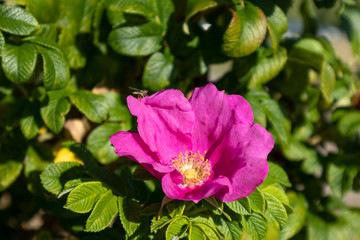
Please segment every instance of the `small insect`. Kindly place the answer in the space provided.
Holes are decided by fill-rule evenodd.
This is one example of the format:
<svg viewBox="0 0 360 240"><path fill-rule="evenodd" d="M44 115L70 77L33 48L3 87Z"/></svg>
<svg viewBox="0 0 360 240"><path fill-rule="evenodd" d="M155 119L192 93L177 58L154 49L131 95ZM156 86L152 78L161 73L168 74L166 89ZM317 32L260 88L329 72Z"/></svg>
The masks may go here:
<svg viewBox="0 0 360 240"><path fill-rule="evenodd" d="M143 98L147 96L148 96L148 90L144 89L146 90L136 89L138 88L129 87L129 89L134 90L132 93L132 94L137 95L138 98Z"/></svg>

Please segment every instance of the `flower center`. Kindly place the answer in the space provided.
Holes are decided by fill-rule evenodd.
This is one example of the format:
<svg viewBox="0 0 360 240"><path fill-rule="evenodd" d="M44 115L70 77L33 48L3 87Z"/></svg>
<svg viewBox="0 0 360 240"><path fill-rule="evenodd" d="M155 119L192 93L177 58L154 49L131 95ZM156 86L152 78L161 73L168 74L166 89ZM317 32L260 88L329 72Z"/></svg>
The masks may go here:
<svg viewBox="0 0 360 240"><path fill-rule="evenodd" d="M182 175L183 179L182 183L182 187L192 187L198 185L200 185L209 178L210 174L211 176L210 169L211 165L208 162L200 152L195 153L186 151L185 154L181 153L175 158L172 161L173 165L172 166L179 171ZM206 150L205 153L206 155Z"/></svg>

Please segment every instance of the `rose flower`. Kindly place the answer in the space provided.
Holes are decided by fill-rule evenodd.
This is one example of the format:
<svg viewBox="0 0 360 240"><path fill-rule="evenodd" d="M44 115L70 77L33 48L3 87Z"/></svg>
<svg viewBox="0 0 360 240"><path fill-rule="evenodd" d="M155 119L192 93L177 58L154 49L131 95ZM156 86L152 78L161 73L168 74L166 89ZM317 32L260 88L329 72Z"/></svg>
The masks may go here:
<svg viewBox="0 0 360 240"><path fill-rule="evenodd" d="M174 199L191 200L197 203L202 199L213 196L225 202L231 202L250 195L258 185L262 183L268 172L267 156L272 149L274 144L273 136L257 123L253 123L253 114L249 103L242 97L238 95L225 95L224 91L218 91L212 83L195 89L189 101L179 90L171 89L160 91L152 95L137 99L132 96L128 96L127 101L131 114L137 117L138 127L138 133L121 131L109 137L119 156L125 156L139 163L152 174L162 181L162 188L167 197Z"/></svg>

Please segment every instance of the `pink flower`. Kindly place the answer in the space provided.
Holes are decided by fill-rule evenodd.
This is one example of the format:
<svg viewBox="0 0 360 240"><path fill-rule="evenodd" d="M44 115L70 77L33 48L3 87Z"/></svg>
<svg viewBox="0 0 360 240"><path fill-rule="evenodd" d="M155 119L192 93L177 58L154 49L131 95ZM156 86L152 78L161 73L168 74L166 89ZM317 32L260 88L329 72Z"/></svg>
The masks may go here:
<svg viewBox="0 0 360 240"><path fill-rule="evenodd" d="M138 127L138 133L127 132L121 131L109 137L119 156L125 156L139 163L157 178L161 179L163 190L168 197L173 199L190 200L197 202L204 198L213 196L225 202L231 202L250 195L258 185L262 183L268 172L267 156L272 149L274 144L273 136L261 126L253 122L253 114L249 103L242 97L238 95L225 95L224 91L218 91L212 83L195 89L190 100L186 99L180 91L172 89L160 91L151 96L138 99L131 96L127 98L128 106L132 114L137 117Z"/></svg>

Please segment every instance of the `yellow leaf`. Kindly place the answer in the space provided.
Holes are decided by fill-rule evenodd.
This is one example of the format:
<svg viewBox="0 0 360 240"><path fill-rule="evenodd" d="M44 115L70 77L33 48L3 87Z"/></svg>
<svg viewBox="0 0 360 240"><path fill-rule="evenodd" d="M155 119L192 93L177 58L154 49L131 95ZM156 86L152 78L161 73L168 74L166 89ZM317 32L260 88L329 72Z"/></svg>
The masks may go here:
<svg viewBox="0 0 360 240"><path fill-rule="evenodd" d="M84 164L81 160L77 158L75 154L68 149L66 148L61 148L56 155L54 162L77 162L81 164L81 165L85 165Z"/></svg>

